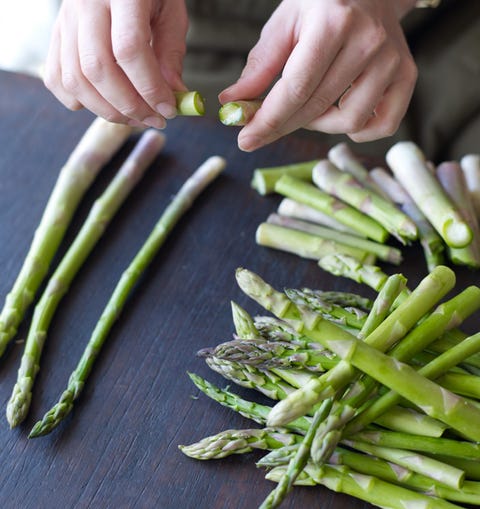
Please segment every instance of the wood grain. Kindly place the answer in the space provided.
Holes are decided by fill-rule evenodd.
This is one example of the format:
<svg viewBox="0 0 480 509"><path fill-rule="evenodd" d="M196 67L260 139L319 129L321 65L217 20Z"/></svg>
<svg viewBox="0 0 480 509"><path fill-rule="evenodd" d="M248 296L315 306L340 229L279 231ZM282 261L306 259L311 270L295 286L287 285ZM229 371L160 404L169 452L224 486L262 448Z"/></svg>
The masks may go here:
<svg viewBox="0 0 480 509"><path fill-rule="evenodd" d="M276 287L299 286L369 292L352 282L326 275L312 262L256 246L254 238L255 227L277 206L278 197L261 197L249 187L253 168L323 157L327 149L311 137L291 136L252 154L241 153L236 146L236 129L223 127L214 118L178 118L169 123L165 150L125 204L82 269L55 316L48 337L28 419L20 428L10 431L3 416L0 425L0 508L77 508L244 509L257 507L272 487L254 465L255 454L199 463L184 456L176 447L228 428L251 426L250 422L199 395L185 373L193 371L222 386L227 383L207 368L194 352L230 338L233 329L230 313L230 300L234 300L254 313L259 310L243 296L234 281L234 271L239 265L256 271ZM19 269L61 165L93 118L87 111L71 112L63 108L36 79L0 72L0 295L2 302ZM198 200L189 213L182 219L141 281L111 334L93 374L71 416L51 436L28 441L27 432L59 396L117 280L180 185L202 161L214 153L228 158L228 169ZM297 488L282 507L289 508L357 509L369 507L365 503L319 488ZM92 204L134 143L133 138L103 171L78 210L61 250L69 245ZM0 362L0 399L4 408L11 392L22 351L22 343L15 342ZM420 250L411 248L402 270L414 286L426 273ZM459 287L478 280L478 274L459 270ZM17 336L25 337L30 315ZM250 391L238 391L252 398ZM467 325L472 330L478 323Z"/></svg>

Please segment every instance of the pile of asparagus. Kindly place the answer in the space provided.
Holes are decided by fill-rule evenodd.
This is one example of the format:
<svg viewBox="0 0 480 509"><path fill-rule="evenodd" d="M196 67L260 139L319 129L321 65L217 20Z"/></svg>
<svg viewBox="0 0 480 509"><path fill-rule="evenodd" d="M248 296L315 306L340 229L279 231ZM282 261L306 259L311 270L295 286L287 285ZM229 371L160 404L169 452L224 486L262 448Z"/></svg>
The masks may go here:
<svg viewBox="0 0 480 509"><path fill-rule="evenodd" d="M97 117L86 131L61 170L47 204L27 255L0 314L0 357L15 337L19 326L31 305L35 304L33 316L25 343L17 380L7 406L7 419L11 428L18 426L26 417L30 407L35 379L40 367L40 361L50 324L63 297L116 213L158 155L165 143L165 136L152 128L141 132L136 144L103 194L95 201L85 222L56 268L51 272L51 265L78 205L100 171L133 133L130 126L110 123ZM28 437L36 437L49 433L69 414L75 401L80 395L94 364L113 325L120 315L128 297L175 225L206 186L218 176L225 166L225 159L213 155L205 161L187 180L166 207L147 239L121 275L104 309L79 361L58 401L33 428ZM177 93L177 110L180 115L202 115L204 110L200 95L196 92ZM44 280L46 285L42 295L36 295Z"/></svg>
<svg viewBox="0 0 480 509"><path fill-rule="evenodd" d="M331 263L330 254L342 254L355 259L364 264L375 266L376 260L399 265L402 260L401 246L419 241L423 249L428 270L448 262L476 269L480 267L480 154L467 154L458 161L446 161L436 166L427 161L420 148L412 142L400 142L392 146L386 154L386 161L390 170L378 167L369 170L344 141L332 147L325 159L309 161L279 167L259 168L254 171L252 185L260 194L277 193L283 196L276 213L270 215L266 222L259 225L256 236L258 244L291 252L303 257L317 260L324 269L329 270ZM388 244L391 238L398 246Z"/></svg>
<svg viewBox="0 0 480 509"><path fill-rule="evenodd" d="M228 429L192 444L178 446L187 456L204 460L261 450L267 452L256 464L267 469L266 478L278 484L260 506L264 509L277 507L294 485L319 485L357 497L376 506L403 509L407 507L452 508L464 504L480 505L480 332L470 336L461 331L462 322L480 309L480 287L471 286L445 300L455 287L455 274L449 267L438 265L414 288L409 290L405 276L394 274L385 279L373 300L351 293L303 289L276 290L255 273L243 268L237 269L236 280L241 290L269 313L254 317L236 303L232 303L234 338L199 352L210 368L232 382L260 392L272 400L271 406L243 398L228 388L223 389L194 374L189 376L199 390L221 404L254 421L258 425L245 429Z"/></svg>

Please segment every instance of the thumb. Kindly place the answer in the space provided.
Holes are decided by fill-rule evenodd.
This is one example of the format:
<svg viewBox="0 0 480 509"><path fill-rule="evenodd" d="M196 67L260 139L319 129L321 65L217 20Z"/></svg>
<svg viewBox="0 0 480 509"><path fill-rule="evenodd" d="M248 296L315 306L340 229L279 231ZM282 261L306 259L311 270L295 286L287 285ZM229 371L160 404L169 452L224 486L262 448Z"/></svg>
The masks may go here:
<svg viewBox="0 0 480 509"><path fill-rule="evenodd" d="M287 60L292 49L292 35L287 30L289 23L276 11L265 25L261 33L259 40L249 53L246 64L238 81L220 93L219 98L220 103L243 99L254 99L260 97L269 87L281 72Z"/></svg>

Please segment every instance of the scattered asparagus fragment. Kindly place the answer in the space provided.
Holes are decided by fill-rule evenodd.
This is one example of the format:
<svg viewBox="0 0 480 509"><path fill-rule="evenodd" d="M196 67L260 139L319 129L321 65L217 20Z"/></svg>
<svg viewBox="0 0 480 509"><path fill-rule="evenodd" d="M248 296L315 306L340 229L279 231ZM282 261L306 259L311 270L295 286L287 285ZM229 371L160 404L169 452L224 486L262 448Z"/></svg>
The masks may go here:
<svg viewBox="0 0 480 509"><path fill-rule="evenodd" d="M318 235L295 229L285 227L272 223L264 222L257 227L256 234L256 243L259 245L276 249L291 253L304 258L318 260L328 255L338 253L347 255L356 258L362 263L373 263L375 260L375 256L371 251L367 251L361 247L345 244L331 238L322 237Z"/></svg>
<svg viewBox="0 0 480 509"><path fill-rule="evenodd" d="M148 267L174 227L190 207L198 196L219 174L225 168L225 160L217 155L208 159L187 179L171 202L167 206L145 242L120 278L89 340L85 350L77 366L71 375L66 389L62 394L59 401L33 428L29 437L37 437L48 433L54 429L71 410L75 401L79 396L112 326L118 318L129 295L133 289L135 284Z"/></svg>
<svg viewBox="0 0 480 509"><path fill-rule="evenodd" d="M48 271L52 260L79 203L101 169L121 147L132 132L132 127L110 123L101 118L96 118L86 131L62 168L48 201L30 247L17 278L5 301L0 317L0 356L15 335L18 327L35 296Z"/></svg>
<svg viewBox="0 0 480 509"><path fill-rule="evenodd" d="M175 93L177 114L183 116L203 116L205 113L205 107L204 100L201 95L198 91L180 91Z"/></svg>
<svg viewBox="0 0 480 509"><path fill-rule="evenodd" d="M262 104L262 100L240 100L226 103L219 108L219 119L224 125L231 126L244 126L251 120Z"/></svg>
<svg viewBox="0 0 480 509"><path fill-rule="evenodd" d="M420 243L423 249L428 270L431 271L434 267L444 264L444 251L445 245L443 240L422 212L417 206L408 193L392 175L382 168L376 167L371 170L370 174L373 180L389 195L390 199L402 209L404 213L410 217L416 223Z"/></svg>
<svg viewBox="0 0 480 509"><path fill-rule="evenodd" d="M283 198L280 203L277 209L277 213L280 215L298 219L330 228L340 232L347 233L358 237L362 237L357 231L336 220L330 215L321 212L311 207L289 198Z"/></svg>
<svg viewBox="0 0 480 509"><path fill-rule="evenodd" d="M320 189L359 210L379 223L390 233L403 243L409 242L417 238L417 228L414 222L393 204L376 193L366 188L350 174L343 172L337 168L328 160L321 160L314 168L312 174L312 180Z"/></svg>
<svg viewBox="0 0 480 509"><path fill-rule="evenodd" d="M283 175L276 183L274 189L280 194L305 204L331 216L342 223L357 231L362 235L381 243L385 242L388 236L387 230L375 220L367 216L355 208L319 189L314 185L289 175Z"/></svg>
<svg viewBox="0 0 480 509"><path fill-rule="evenodd" d="M469 245L462 248L449 248L450 257L453 263L466 265L472 268L480 268L480 233L479 222L467 186L465 176L459 163L455 161L446 161L437 166L436 172L437 177L444 190L457 208L459 212L472 231L472 240Z"/></svg>
<svg viewBox="0 0 480 509"><path fill-rule="evenodd" d="M480 154L466 154L461 158L460 163L473 204L476 212L477 218L480 218Z"/></svg>
<svg viewBox="0 0 480 509"><path fill-rule="evenodd" d="M416 204L444 240L448 246L460 248L469 244L472 239L472 232L457 209L445 193L436 178L427 167L425 157L419 147L412 142L398 142L389 149L386 155L387 162L399 182L409 193Z"/></svg>
<svg viewBox="0 0 480 509"><path fill-rule="evenodd" d="M309 182L311 182L313 168L318 161L317 160L308 161L279 166L260 168L254 169L251 185L259 194L263 195L272 194L275 190L275 183L284 175L288 175Z"/></svg>
<svg viewBox="0 0 480 509"><path fill-rule="evenodd" d="M78 234L51 277L35 309L25 345L17 380L7 407L7 420L12 428L21 423L28 413L35 378L39 368L40 359L50 323L61 300L66 293L72 281L104 232L110 221L133 189L164 145L165 138L162 133L149 128L142 136L105 191L94 203L86 220Z"/></svg>
<svg viewBox="0 0 480 509"><path fill-rule="evenodd" d="M308 222L277 214L270 214L266 222L287 228L299 230L313 235L349 246L357 248L370 253L380 260L399 265L402 260L402 255L400 250L391 246L362 238Z"/></svg>

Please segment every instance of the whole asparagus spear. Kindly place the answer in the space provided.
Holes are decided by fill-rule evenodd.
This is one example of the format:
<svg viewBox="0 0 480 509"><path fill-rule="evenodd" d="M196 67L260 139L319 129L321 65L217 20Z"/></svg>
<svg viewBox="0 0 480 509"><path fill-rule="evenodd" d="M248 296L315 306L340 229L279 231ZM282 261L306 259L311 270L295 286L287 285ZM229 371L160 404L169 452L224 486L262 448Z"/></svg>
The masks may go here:
<svg viewBox="0 0 480 509"><path fill-rule="evenodd" d="M208 184L214 180L225 167L225 160L217 155L206 160L183 185L172 201L165 209L149 236L121 277L110 298L88 342L85 350L76 368L70 377L67 388L62 394L59 401L33 428L29 436L31 438L47 434L54 429L71 410L75 401L79 396L112 326L118 318L125 303L135 284L147 268L173 228Z"/></svg>
<svg viewBox="0 0 480 509"><path fill-rule="evenodd" d="M70 247L50 279L36 307L26 341L17 380L7 407L7 420L12 428L21 423L28 413L34 381L39 368L39 363L49 326L57 308L75 276L101 237L112 218L138 182L163 146L165 141L164 135L157 131L150 129L145 132L108 187L95 202L84 224Z"/></svg>
<svg viewBox="0 0 480 509"><path fill-rule="evenodd" d="M80 201L100 170L111 158L123 144L132 132L132 128L125 125L110 123L101 118L96 118L86 131L62 168L48 201L28 252L15 282L6 298L4 306L0 314L0 357L16 333L26 311L34 299L37 291L48 271L52 260Z"/></svg>

